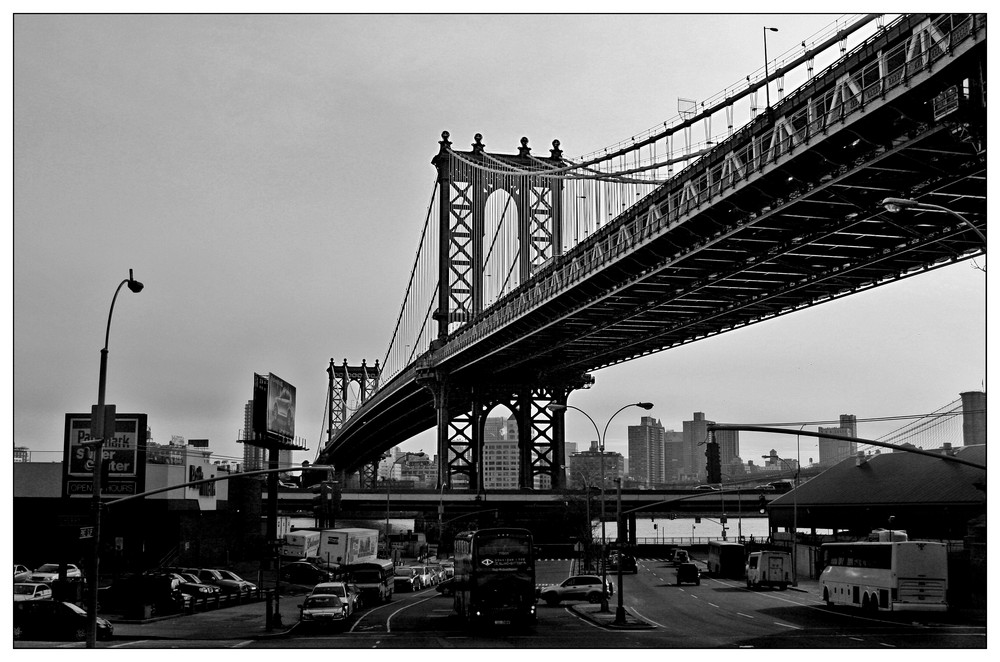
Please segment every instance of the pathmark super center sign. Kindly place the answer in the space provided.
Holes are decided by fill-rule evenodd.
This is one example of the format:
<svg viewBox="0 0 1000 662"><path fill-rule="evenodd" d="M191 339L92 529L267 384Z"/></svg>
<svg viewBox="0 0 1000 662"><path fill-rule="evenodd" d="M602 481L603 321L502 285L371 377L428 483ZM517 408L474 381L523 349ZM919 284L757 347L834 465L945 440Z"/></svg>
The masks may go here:
<svg viewBox="0 0 1000 662"><path fill-rule="evenodd" d="M105 478L102 485L102 495L113 498L145 492L146 440L147 418L145 414L117 414L114 433L105 439L102 450ZM93 497L93 476L95 465L95 447L82 445L92 441L90 414L66 414L64 449L64 494L70 497Z"/></svg>

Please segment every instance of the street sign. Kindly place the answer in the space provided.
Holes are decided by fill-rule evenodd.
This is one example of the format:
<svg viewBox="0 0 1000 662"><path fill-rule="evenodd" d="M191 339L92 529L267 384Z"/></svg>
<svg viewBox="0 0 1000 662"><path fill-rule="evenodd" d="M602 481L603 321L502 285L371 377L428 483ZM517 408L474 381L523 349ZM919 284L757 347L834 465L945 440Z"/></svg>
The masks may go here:
<svg viewBox="0 0 1000 662"><path fill-rule="evenodd" d="M80 527L80 531L79 536L80 539L90 539L94 537L94 526L88 526L86 527Z"/></svg>

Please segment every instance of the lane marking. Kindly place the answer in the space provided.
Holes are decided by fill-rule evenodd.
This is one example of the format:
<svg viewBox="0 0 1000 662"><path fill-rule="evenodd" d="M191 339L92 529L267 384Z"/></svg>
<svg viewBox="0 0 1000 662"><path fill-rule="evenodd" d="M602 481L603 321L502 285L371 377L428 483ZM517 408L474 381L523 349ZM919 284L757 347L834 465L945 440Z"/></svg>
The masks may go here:
<svg viewBox="0 0 1000 662"><path fill-rule="evenodd" d="M633 606L628 607L638 616L644 621L651 623L656 626L664 629L668 629L661 624L646 617L639 613Z"/></svg>
<svg viewBox="0 0 1000 662"><path fill-rule="evenodd" d="M709 605L715 608L720 608L719 605L717 605L713 603L708 602Z"/></svg>
<svg viewBox="0 0 1000 662"><path fill-rule="evenodd" d="M882 642L884 643L880 643L880 645L887 647L895 648L897 646L887 643L886 643Z"/></svg>
<svg viewBox="0 0 1000 662"><path fill-rule="evenodd" d="M737 615L740 616L751 619L755 619L755 617L741 612L736 612Z"/></svg>
<svg viewBox="0 0 1000 662"><path fill-rule="evenodd" d="M856 641L861 642L865 641L861 638L853 637L847 637L850 639Z"/></svg>
<svg viewBox="0 0 1000 662"><path fill-rule="evenodd" d="M113 645L107 648L118 648L127 647L132 645L145 644L151 640L131 640L133 641L128 641Z"/></svg>
<svg viewBox="0 0 1000 662"><path fill-rule="evenodd" d="M230 648L241 648L249 645L254 642L251 640L247 640L245 641L237 642L237 643L230 646Z"/></svg>
<svg viewBox="0 0 1000 662"><path fill-rule="evenodd" d="M780 622L773 622L777 625L791 629L802 630L803 628L796 626Z"/></svg>
<svg viewBox="0 0 1000 662"><path fill-rule="evenodd" d="M392 617L404 610L422 603L436 597L432 595L426 598L413 602L409 604L405 605L388 616L385 623L386 627L386 632L391 634L391 629L390 624Z"/></svg>

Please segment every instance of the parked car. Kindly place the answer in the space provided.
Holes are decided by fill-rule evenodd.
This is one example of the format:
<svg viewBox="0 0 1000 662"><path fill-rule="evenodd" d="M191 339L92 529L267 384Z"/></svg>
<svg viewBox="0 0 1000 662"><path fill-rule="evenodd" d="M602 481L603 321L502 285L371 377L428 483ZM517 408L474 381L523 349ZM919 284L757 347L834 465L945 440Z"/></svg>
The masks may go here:
<svg viewBox="0 0 1000 662"><path fill-rule="evenodd" d="M409 566L399 566L395 568L394 585L394 590L398 592L401 591L415 591L419 590L423 587L420 573L417 568Z"/></svg>
<svg viewBox="0 0 1000 662"><path fill-rule="evenodd" d="M300 606L300 624L304 626L317 626L324 625L329 627L335 624L344 624L349 615L348 607L342 599L332 594L316 594L307 596Z"/></svg>
<svg viewBox="0 0 1000 662"><path fill-rule="evenodd" d="M629 572L635 574L637 573L637 562L634 556L614 552L609 556L608 563L608 570L617 572L620 563L622 573Z"/></svg>
<svg viewBox="0 0 1000 662"><path fill-rule="evenodd" d="M213 597L222 592L220 587L202 582L195 574L189 573L174 573L179 580L178 588L182 593L196 597Z"/></svg>
<svg viewBox="0 0 1000 662"><path fill-rule="evenodd" d="M280 575L283 580L301 584L314 584L325 582L333 581L335 577L334 573L329 570L321 568L307 561L297 561L281 566Z"/></svg>
<svg viewBox="0 0 1000 662"><path fill-rule="evenodd" d="M443 565L439 564L431 564L427 566L431 572L433 579L433 585L437 585L446 580L448 577Z"/></svg>
<svg viewBox="0 0 1000 662"><path fill-rule="evenodd" d="M420 577L420 589L432 586L436 583L436 574L431 570L429 566L423 565L410 566L416 570Z"/></svg>
<svg viewBox="0 0 1000 662"><path fill-rule="evenodd" d="M349 616L362 607L360 592L355 585L344 582L325 582L315 585L308 596L325 595L333 595L341 599L346 608L346 616Z"/></svg>
<svg viewBox="0 0 1000 662"><path fill-rule="evenodd" d="M219 569L210 569L204 568L197 571L197 576L202 582L218 586L224 594L243 593L249 593L257 590L257 586L251 582L243 579L231 571Z"/></svg>
<svg viewBox="0 0 1000 662"><path fill-rule="evenodd" d="M51 583L59 577L59 563L47 563L34 570L29 577L28 581L32 582ZM67 564L66 579L82 579L82 572L76 565Z"/></svg>
<svg viewBox="0 0 1000 662"><path fill-rule="evenodd" d="M682 563L677 567L676 574L676 584L680 585L683 583L693 583L700 586L700 570L696 564L688 562L686 563Z"/></svg>
<svg viewBox="0 0 1000 662"><path fill-rule="evenodd" d="M13 634L15 640L59 640L66 639L80 641L86 640L88 629L87 612L73 603L49 600L32 600L15 602L13 612ZM103 618L97 617L97 639L106 640L113 638L113 625Z"/></svg>
<svg viewBox="0 0 1000 662"><path fill-rule="evenodd" d="M14 602L52 599L53 593L51 586L45 583L37 583L19 582L14 584Z"/></svg>
<svg viewBox="0 0 1000 662"><path fill-rule="evenodd" d="M698 485L694 490L705 491L719 491L719 488L709 485Z"/></svg>
<svg viewBox="0 0 1000 662"><path fill-rule="evenodd" d="M446 577L449 578L454 577L455 571L455 567L454 560L446 560L441 562L441 564L445 571Z"/></svg>
<svg viewBox="0 0 1000 662"><path fill-rule="evenodd" d="M600 602L602 594L602 577L595 575L575 575L564 580L559 584L541 588L538 592L539 597L551 606L557 605L561 600L586 600L592 603ZM606 586L607 594L610 598L613 592L613 586L610 582Z"/></svg>
<svg viewBox="0 0 1000 662"><path fill-rule="evenodd" d="M31 570L24 565L14 564L14 582L21 582L28 581L31 574Z"/></svg>

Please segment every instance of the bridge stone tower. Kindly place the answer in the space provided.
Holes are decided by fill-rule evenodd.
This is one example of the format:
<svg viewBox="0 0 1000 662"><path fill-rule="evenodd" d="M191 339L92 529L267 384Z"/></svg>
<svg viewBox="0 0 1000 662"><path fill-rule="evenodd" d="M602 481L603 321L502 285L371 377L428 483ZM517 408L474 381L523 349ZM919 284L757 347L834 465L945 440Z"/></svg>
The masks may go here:
<svg viewBox="0 0 1000 662"><path fill-rule="evenodd" d="M345 358L341 366L336 366L332 357L327 371L329 379L329 394L327 432L328 440L332 440L336 432L342 428L354 409L370 397L377 390L381 373L378 359L373 367L367 366L366 360L362 360L361 366L349 366ZM363 465L359 475L361 487L374 487L376 482L378 459ZM358 384L355 397L351 397L351 384ZM339 476L340 482L343 486L343 476Z"/></svg>
<svg viewBox="0 0 1000 662"><path fill-rule="evenodd" d="M557 177L543 177L542 171L565 166L558 141L554 141L548 157L532 157L527 137L521 139L518 154L488 154L479 133L469 152L452 151L448 132L443 132L439 152L432 162L438 172L440 245L438 305L433 317L437 322L437 338L431 348L446 344L450 333L473 320L485 308L484 277L487 254L485 246L490 210L488 202L495 193L504 193L517 216L516 259L509 267L521 284L562 252L562 181ZM557 488L563 485L564 433L562 412L549 411L548 404L565 404L569 392L589 383L589 374L562 381L544 381L531 374L497 380L486 374L473 381L455 379L437 367L418 367L418 381L433 393L436 411L439 485L443 487L466 487L479 493L483 488L483 446L485 419L495 406L507 406L518 423L520 488Z"/></svg>

